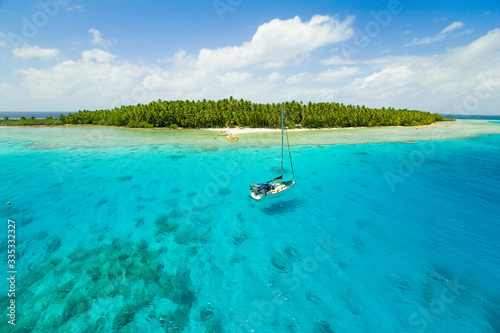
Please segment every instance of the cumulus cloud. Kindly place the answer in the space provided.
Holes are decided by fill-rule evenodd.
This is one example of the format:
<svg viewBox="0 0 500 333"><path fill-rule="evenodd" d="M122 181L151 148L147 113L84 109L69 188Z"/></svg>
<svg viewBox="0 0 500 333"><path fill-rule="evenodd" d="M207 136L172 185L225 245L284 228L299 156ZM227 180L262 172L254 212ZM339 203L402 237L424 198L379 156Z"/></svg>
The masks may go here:
<svg viewBox="0 0 500 333"><path fill-rule="evenodd" d="M315 76L314 81L319 82L335 82L352 77L361 73L361 70L357 67L347 67L345 66L339 69L329 69L325 71L319 73Z"/></svg>
<svg viewBox="0 0 500 333"><path fill-rule="evenodd" d="M324 83L337 83L361 73L361 70L357 67L347 67L346 66L339 68L331 68L327 70L316 73L308 73L304 72L297 74L293 75L289 75L286 79L286 83L292 85L303 84L307 85L317 83L317 82Z"/></svg>
<svg viewBox="0 0 500 333"><path fill-rule="evenodd" d="M162 80L155 89L159 92L163 91L163 98L219 98L231 95L236 97L253 98L258 101L254 96L267 96L273 91L280 88L271 88L266 84L275 83L281 80L286 80L290 83L300 81L300 74L293 77L277 72L278 69L299 64L313 52L324 46L341 42L351 37L354 33L351 27L354 17L349 17L342 21L330 16L313 16L310 21L304 22L298 17L287 20L276 19L259 26L252 39L238 46L231 46L215 49L203 49L196 55L189 55L183 50L178 51L173 57L161 60L171 66L155 74ZM266 74L256 75L252 72L262 72ZM312 77L305 77L309 82ZM266 71L272 71L271 75Z"/></svg>
<svg viewBox="0 0 500 333"><path fill-rule="evenodd" d="M112 61L115 57L115 56L108 52L98 49L94 49L90 51L83 51L82 54L82 60L86 61L90 61L94 60L98 62L108 62Z"/></svg>
<svg viewBox="0 0 500 333"><path fill-rule="evenodd" d="M31 68L18 71L24 78L19 88L34 98L59 100L61 106L66 101L82 108L94 108L112 107L123 104L134 104L160 98L171 99L222 98L230 95L248 98L267 98L272 91L280 91L283 87L274 87L278 82L286 80L293 81L288 74L279 73L276 69L299 64L313 52L324 46L341 42L351 37L354 33L351 27L354 17L348 17L342 21L333 16L314 16L308 21L303 21L298 17L286 20L275 19L258 27L252 39L238 46L231 46L215 49L201 49L198 54L188 54L183 50L178 51L173 57L164 59L158 63L163 67L147 66L138 66L128 62L118 62L113 54L99 48L82 52L80 59L64 61L50 68L44 69ZM103 47L110 44L97 29L91 28L92 43ZM314 77L306 75L304 81L312 81Z"/></svg>
<svg viewBox="0 0 500 333"><path fill-rule="evenodd" d="M332 56L334 57L329 57L331 58L321 60L321 64L326 65L351 65L357 63L354 61L350 60L343 57L337 56Z"/></svg>
<svg viewBox="0 0 500 333"><path fill-rule="evenodd" d="M55 58L57 58L61 50L57 49L41 48L38 46L32 46L24 45L24 46L12 50L14 57L24 59L37 58L45 60Z"/></svg>
<svg viewBox="0 0 500 333"><path fill-rule="evenodd" d="M452 23L446 27L440 32L433 37L414 38L412 42L404 45L406 46L410 46L428 44L438 42L444 40L449 34L450 33L459 29L462 29L464 25L462 22L457 21Z"/></svg>
<svg viewBox="0 0 500 333"><path fill-rule="evenodd" d="M495 29L468 45L452 49L442 54L427 56L415 56L391 57L373 60L371 74L356 78L350 85L342 89L339 94L344 99L362 101L367 104L378 105L397 105L404 107L427 110L435 112L460 112L454 108L468 99L475 99L486 107L500 104L500 59L500 29ZM470 113L481 112L478 104L477 109L463 110Z"/></svg>
<svg viewBox="0 0 500 333"><path fill-rule="evenodd" d="M10 93L16 88L13 85L5 83L1 83L3 84L0 84L0 94L5 94Z"/></svg>
<svg viewBox="0 0 500 333"><path fill-rule="evenodd" d="M308 74L304 72L295 75L289 76L286 81L289 84L293 85L298 84L302 82L306 79L307 75Z"/></svg>
<svg viewBox="0 0 500 333"><path fill-rule="evenodd" d="M303 66L296 66L313 53L325 46L337 43L352 35L350 26L352 18L342 22L327 16L315 16L308 22L303 22L298 18L287 20L274 20L259 27L251 40L240 45L210 50L205 48L195 55L182 50L154 65L138 65L125 61L118 61L115 55L101 49L85 50L78 59L63 61L52 67L41 69L32 68L19 71L23 78L21 84L16 86L16 91L37 101L52 100L62 109L98 109L130 104L145 103L158 99L217 99L231 96L248 99L257 102L276 102L284 100L321 101L332 101L377 107L388 106L437 112L444 112L456 104L480 93L481 106L500 105L500 34L500 30L496 29L467 45L449 50L443 53L425 56L394 56L348 61L335 57L319 61L320 66L311 66L314 56ZM7 91L13 92L12 86L0 88L0 95L7 96ZM456 25L447 27L446 34L461 29ZM285 36L292 31L295 38Z"/></svg>
<svg viewBox="0 0 500 333"><path fill-rule="evenodd" d="M108 46L112 44L112 41L103 39L101 34L100 31L94 28L90 28L88 31L92 36L91 43L97 45L104 47Z"/></svg>
<svg viewBox="0 0 500 333"><path fill-rule="evenodd" d="M286 20L275 19L265 24L259 26L251 41L243 43L243 45L214 49L203 49L199 52L196 64L198 68L206 68L216 70L229 70L249 66L259 66L265 68L276 68L283 67L292 61L296 61L303 57L307 57L309 53L323 46L344 41L350 38L354 34L351 25L355 18L349 17L341 22L334 17L317 15L307 22L302 22L298 16L292 19Z"/></svg>
<svg viewBox="0 0 500 333"><path fill-rule="evenodd" d="M24 79L20 86L20 90L27 92L30 97L40 100L57 100L60 105L82 103L76 107L87 108L109 108L117 105L133 102L132 96L135 87L140 86L141 79L149 73L149 69L143 66L139 66L126 62L113 62L114 56L102 50L83 51L81 58L77 60L66 60L48 69L31 69L18 70L23 75ZM120 103L122 99L124 103Z"/></svg>

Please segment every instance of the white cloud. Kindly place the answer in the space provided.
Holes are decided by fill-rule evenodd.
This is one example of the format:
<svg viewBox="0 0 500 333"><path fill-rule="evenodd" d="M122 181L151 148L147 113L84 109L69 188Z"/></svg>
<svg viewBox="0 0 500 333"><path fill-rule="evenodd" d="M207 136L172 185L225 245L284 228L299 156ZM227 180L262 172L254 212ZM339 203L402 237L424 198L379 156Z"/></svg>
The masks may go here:
<svg viewBox="0 0 500 333"><path fill-rule="evenodd" d="M325 71L321 72L315 76L314 81L319 82L335 82L360 74L361 70L357 67L347 67L345 66L339 69L329 69Z"/></svg>
<svg viewBox="0 0 500 333"><path fill-rule="evenodd" d="M349 67L345 66L340 68L331 68L325 71L322 71L318 73L304 72L297 74L293 75L289 75L285 80L287 84L292 85L308 85L313 84L318 82L323 83L330 83L339 82L348 78L352 77L361 73L361 70L357 67ZM274 76L277 77L278 73L273 73Z"/></svg>
<svg viewBox="0 0 500 333"><path fill-rule="evenodd" d="M4 33L0 31L0 47L5 48L6 48L10 47L9 40L8 36L4 34Z"/></svg>
<svg viewBox="0 0 500 333"><path fill-rule="evenodd" d="M470 34L474 32L474 29L466 29L468 30L464 30L460 32L458 32L453 36L458 37L464 35Z"/></svg>
<svg viewBox="0 0 500 333"><path fill-rule="evenodd" d="M68 11L70 11L83 12L85 7L83 6L85 5L77 5L73 3L70 3L70 0L59 0L56 2Z"/></svg>
<svg viewBox="0 0 500 333"><path fill-rule="evenodd" d="M112 41L103 39L101 34L100 31L94 28L90 28L88 31L92 36L92 38L91 43L97 45L104 47L111 45L112 45Z"/></svg>
<svg viewBox="0 0 500 333"><path fill-rule="evenodd" d="M301 75L287 75L279 73L277 69L300 64L313 52L322 47L341 42L351 37L353 33L351 26L354 18L350 17L341 22L334 18L327 16L315 16L309 21L303 23L299 17L287 20L276 19L259 26L252 39L239 46L232 46L215 49L202 49L197 56L188 55L184 50L180 50L172 57L161 62L172 64L170 68L158 72L161 81L155 89L156 93L164 92L162 98L182 99L187 98L221 98L229 95L255 99L255 96L268 96L281 88L273 86L284 80L291 84L300 83ZM304 80L311 81L312 77L304 75ZM264 72L260 75L250 74L254 72Z"/></svg>
<svg viewBox="0 0 500 333"><path fill-rule="evenodd" d="M61 50L57 49L41 48L38 46L32 46L24 45L24 46L12 50L14 57L23 59L38 58L45 60L55 58L57 58Z"/></svg>
<svg viewBox="0 0 500 333"><path fill-rule="evenodd" d="M23 77L21 84L14 86L0 86L1 99L19 100L21 96L28 96L34 105L57 105L58 110L91 109L111 108L116 106L149 102L158 99L217 99L231 96L248 99L256 102L276 102L284 100L311 101L333 101L378 107L385 106L441 112L446 112L456 104L471 98L480 98L481 107L493 109L500 101L500 29L495 29L468 45L449 50L444 53L425 56L390 56L359 61L346 61L339 57L333 57L320 61L320 65L325 65L330 67L314 66L314 56L301 66L308 55L348 37L351 33L349 19L341 23L329 17L316 17L305 23L296 18L286 21L274 20L259 27L253 38L242 45L211 50L205 49L196 54L189 54L183 49L158 63L162 66L148 65L138 65L125 61L120 61L111 53L98 49L84 51L78 59L63 61L54 66L44 69L27 69L19 71ZM292 31L296 38L289 38L284 41L285 31ZM460 30L456 25L447 29L447 33ZM482 109L477 110L467 111L480 113Z"/></svg>
<svg viewBox="0 0 500 333"><path fill-rule="evenodd" d="M11 84L3 83L1 84L0 85L0 94L8 94L12 92L16 88Z"/></svg>
<svg viewBox="0 0 500 333"><path fill-rule="evenodd" d="M83 51L82 54L82 60L85 61L90 61L94 60L98 62L109 62L111 61L116 57L110 53L107 52L99 49L94 49L90 51Z"/></svg>
<svg viewBox="0 0 500 333"><path fill-rule="evenodd" d="M279 80L283 79L284 76L278 72L272 72L266 79L271 82L279 81Z"/></svg>
<svg viewBox="0 0 500 333"><path fill-rule="evenodd" d="M338 56L333 56L333 57L326 59L321 60L321 64L326 65L351 65L356 63L358 62L354 61Z"/></svg>
<svg viewBox="0 0 500 333"><path fill-rule="evenodd" d="M286 20L275 19L260 26L251 41L244 43L240 46L225 47L213 50L209 49L203 49L199 52L196 64L197 68L204 68L217 71L222 70L228 70L250 66L258 66L264 68L276 68L283 67L290 63L298 60L302 57L307 57L309 53L323 46L344 41L350 38L354 34L351 27L354 17L349 17L342 22L332 17L316 15L309 22L302 22L298 16L292 19Z"/></svg>
<svg viewBox="0 0 500 333"><path fill-rule="evenodd" d="M141 81L148 73L148 68L125 62L118 63L113 61L114 56L102 50L83 51L80 60L66 60L48 69L29 69L19 70L24 79L18 88L22 94L39 101L56 101L62 109L99 108L109 108L118 105L133 102L134 89L141 86Z"/></svg>
<svg viewBox="0 0 500 333"><path fill-rule="evenodd" d="M343 99L376 106L389 105L427 110L434 112L460 112L454 108L470 99L478 103L477 108L469 108L462 112L477 113L481 112L480 106L487 108L495 104L500 106L500 29L495 29L468 45L452 49L445 53L428 56L419 56L391 57L373 60L371 74L357 78L349 85L343 88L339 94Z"/></svg>
<svg viewBox="0 0 500 333"><path fill-rule="evenodd" d="M191 55L187 55L186 51L182 49L179 50L179 51L175 53L173 57L166 57L158 60L157 62L160 63L168 63L175 67L181 67L189 65L187 64L192 64L194 63L196 59L195 57Z"/></svg>
<svg viewBox="0 0 500 333"><path fill-rule="evenodd" d="M287 20L276 19L259 26L252 39L239 46L233 46L216 49L203 49L196 55L189 55L183 50L178 51L173 57L159 62L165 67L138 66L128 62L117 62L114 55L101 49L83 51L79 60L67 60L47 69L39 69L31 68L18 71L25 78L18 87L20 94L43 100L58 100L57 106L63 109L86 108L108 108L123 104L133 104L150 101L158 98L171 99L222 98L230 95L261 100L274 92L283 90L277 84L289 79L291 75L280 73L274 69L299 64L313 52L320 48L346 40L353 34L351 27L354 18L350 17L342 21L330 16L313 16L310 21L304 22L298 17ZM103 39L99 31L93 28L89 30L94 44L105 45L109 43ZM312 80L311 75L304 78L308 82Z"/></svg>
<svg viewBox="0 0 500 333"><path fill-rule="evenodd" d="M246 72L230 72L220 75L220 84L224 86L230 86L232 85L244 83L249 81L253 79L254 75L252 73Z"/></svg>
<svg viewBox="0 0 500 333"><path fill-rule="evenodd" d="M460 29L465 25L461 22L457 21L455 22L454 22L442 30L441 34L446 34L456 30Z"/></svg>
<svg viewBox="0 0 500 333"><path fill-rule="evenodd" d="M286 82L289 84L294 85L300 83L306 78L307 74L307 73L302 72L304 73L298 73L300 74L293 75L287 78Z"/></svg>
<svg viewBox="0 0 500 333"><path fill-rule="evenodd" d="M462 29L464 25L462 22L457 21L452 23L443 29L443 30L433 37L414 38L412 42L404 45L406 46L410 46L428 44L438 42L444 40L448 35L450 33L459 29Z"/></svg>

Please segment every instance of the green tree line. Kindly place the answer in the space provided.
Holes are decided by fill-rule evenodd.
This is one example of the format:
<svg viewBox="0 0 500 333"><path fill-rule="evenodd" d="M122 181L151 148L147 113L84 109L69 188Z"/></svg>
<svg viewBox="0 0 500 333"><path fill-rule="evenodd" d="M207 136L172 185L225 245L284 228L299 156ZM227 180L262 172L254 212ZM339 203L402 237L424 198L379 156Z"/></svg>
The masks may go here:
<svg viewBox="0 0 500 333"><path fill-rule="evenodd" d="M41 119L34 117L36 116L31 116L30 118L22 117L19 119L9 119L8 117L4 117L0 122L0 125L15 126L26 126L49 125L51 126L64 125L64 116L57 118L49 117Z"/></svg>
<svg viewBox="0 0 500 333"><path fill-rule="evenodd" d="M123 106L109 110L101 110L91 111L85 110L58 117L60 122L66 124L84 124L137 127L203 128L220 127L250 127L277 128L281 126L281 103L266 104L254 103L242 99L238 100L231 97L229 99L194 101L154 101L148 104L142 104ZM308 128L337 127L409 126L430 124L438 121L447 120L441 115L427 112L403 109L386 108L376 109L363 106L345 105L341 103L305 103L292 101L283 103L285 114L285 126L292 128L298 125Z"/></svg>

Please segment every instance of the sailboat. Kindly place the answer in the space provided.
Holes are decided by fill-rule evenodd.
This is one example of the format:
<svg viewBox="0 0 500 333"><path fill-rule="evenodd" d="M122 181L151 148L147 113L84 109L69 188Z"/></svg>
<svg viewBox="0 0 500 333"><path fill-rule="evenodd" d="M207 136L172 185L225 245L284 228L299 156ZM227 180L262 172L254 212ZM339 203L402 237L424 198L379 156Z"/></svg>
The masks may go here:
<svg viewBox="0 0 500 333"><path fill-rule="evenodd" d="M277 195L291 188L295 183L295 179L291 155L290 148L288 141L288 135L286 135L292 175L292 180L283 181L283 168L284 146L284 133L286 133L284 129L284 109L282 104L281 121L281 133L282 137L281 144L281 174L273 179L264 183L258 184L250 184L250 189L252 198L259 200L264 197L269 196Z"/></svg>

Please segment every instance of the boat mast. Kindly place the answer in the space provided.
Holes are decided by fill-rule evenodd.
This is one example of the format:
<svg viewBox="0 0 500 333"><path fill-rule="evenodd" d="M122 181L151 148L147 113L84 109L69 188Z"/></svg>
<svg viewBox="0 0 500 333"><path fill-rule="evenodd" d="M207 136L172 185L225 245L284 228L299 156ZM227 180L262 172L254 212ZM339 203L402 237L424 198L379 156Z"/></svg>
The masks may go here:
<svg viewBox="0 0 500 333"><path fill-rule="evenodd" d="M295 181L294 171L293 166L291 153L289 143L288 136L288 132L286 132L287 138L287 143L289 155L290 162L291 168L293 179Z"/></svg>
<svg viewBox="0 0 500 333"><path fill-rule="evenodd" d="M281 175L283 178L283 158L284 154L283 147L284 143L283 140L284 124L283 126L284 120L284 114L283 103L282 106L281 120L282 134L282 141L281 158ZM283 182L283 179L282 180Z"/></svg>

